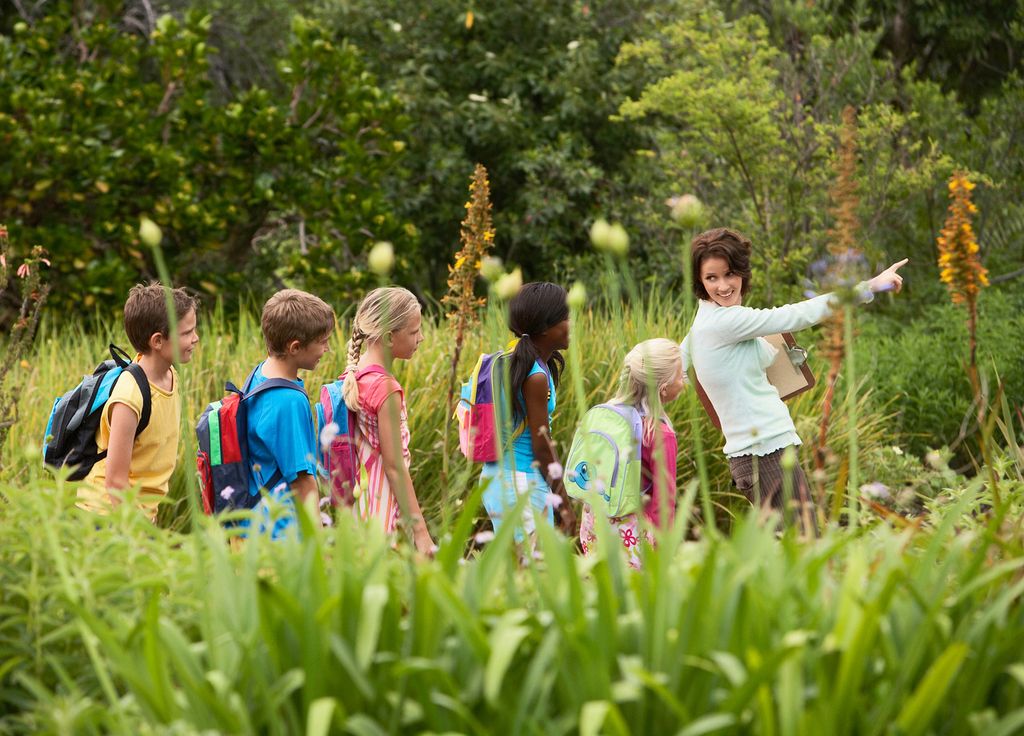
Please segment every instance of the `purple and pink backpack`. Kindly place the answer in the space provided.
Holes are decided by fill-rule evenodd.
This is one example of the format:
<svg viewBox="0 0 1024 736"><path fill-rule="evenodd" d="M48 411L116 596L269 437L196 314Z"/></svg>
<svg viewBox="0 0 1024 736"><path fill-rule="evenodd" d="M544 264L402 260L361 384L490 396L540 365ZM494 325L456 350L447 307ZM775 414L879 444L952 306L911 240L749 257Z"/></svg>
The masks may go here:
<svg viewBox="0 0 1024 736"><path fill-rule="evenodd" d="M454 417L458 422L460 449L465 457L474 462L494 462L499 460L502 453L500 442L502 423L511 422L511 418L504 415L511 411L502 399L504 392L500 389L504 384L508 367L508 353L502 352L481 355L468 379L462 386ZM525 431L525 421L521 421L511 430L510 441Z"/></svg>
<svg viewBox="0 0 1024 736"><path fill-rule="evenodd" d="M335 381L324 385L321 389L319 401L315 407L318 433L320 437L320 465L327 478L331 493L332 503L350 505L355 501L355 489L359 485L362 470L356 442L357 420L356 414L349 409L344 400L343 393L344 373ZM380 366L370 365L356 373L357 379L371 373L386 373ZM337 431L326 445L323 440L327 438L322 431L332 423L337 426Z"/></svg>

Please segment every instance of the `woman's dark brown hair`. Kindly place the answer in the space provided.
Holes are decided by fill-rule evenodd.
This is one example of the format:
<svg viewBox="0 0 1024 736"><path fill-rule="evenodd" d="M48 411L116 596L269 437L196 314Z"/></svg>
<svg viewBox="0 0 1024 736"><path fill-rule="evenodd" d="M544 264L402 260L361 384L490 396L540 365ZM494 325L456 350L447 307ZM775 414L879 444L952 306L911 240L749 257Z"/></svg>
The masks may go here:
<svg viewBox="0 0 1024 736"><path fill-rule="evenodd" d="M723 258L729 265L730 270L742 279L741 295L746 295L750 287L751 274L750 263L751 241L738 232L727 228L717 228L703 232L693 238L691 245L691 253L693 272L693 286L695 295L700 299L711 300L700 277L703 262L709 258Z"/></svg>

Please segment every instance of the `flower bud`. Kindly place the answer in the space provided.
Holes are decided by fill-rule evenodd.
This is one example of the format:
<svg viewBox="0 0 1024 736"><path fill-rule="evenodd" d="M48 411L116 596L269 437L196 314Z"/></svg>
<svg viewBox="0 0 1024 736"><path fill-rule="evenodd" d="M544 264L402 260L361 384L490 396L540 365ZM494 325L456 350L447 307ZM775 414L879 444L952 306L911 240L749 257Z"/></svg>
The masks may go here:
<svg viewBox="0 0 1024 736"><path fill-rule="evenodd" d="M686 194L670 198L666 203L671 209L671 217L684 228L695 229L703 224L705 213L703 203L695 196L691 194Z"/></svg>
<svg viewBox="0 0 1024 736"><path fill-rule="evenodd" d="M582 282L576 281L569 290L567 298L567 303L570 308L574 310L581 309L585 304L587 295L585 287Z"/></svg>
<svg viewBox="0 0 1024 736"><path fill-rule="evenodd" d="M609 223L604 218L598 218L592 225L590 229L590 236L592 244L599 250L607 250L607 245L608 235L610 227Z"/></svg>
<svg viewBox="0 0 1024 736"><path fill-rule="evenodd" d="M593 224L590 231L591 241L597 250L610 253L619 256L625 256L628 250L629 237L622 225L618 223L609 224L605 219L599 218Z"/></svg>
<svg viewBox="0 0 1024 736"><path fill-rule="evenodd" d="M145 216L140 219L139 236L143 243L151 248L155 248L162 242L162 232L158 225Z"/></svg>
<svg viewBox="0 0 1024 736"><path fill-rule="evenodd" d="M628 253L629 237L625 229L621 224L616 222L611 225L609 229L608 242L608 248L611 253L618 256L623 257Z"/></svg>
<svg viewBox="0 0 1024 736"><path fill-rule="evenodd" d="M521 269L517 267L512 272L502 275L496 282L494 286L495 295L500 299L507 300L512 298L518 293L522 286L522 278Z"/></svg>
<svg viewBox="0 0 1024 736"><path fill-rule="evenodd" d="M496 256L484 256L481 261L480 269L480 273L483 278L490 282L494 282L500 278L504 272L503 264L501 258Z"/></svg>
<svg viewBox="0 0 1024 736"><path fill-rule="evenodd" d="M371 271L381 276L385 276L390 273L394 266L395 262L394 250L392 244L387 241L378 241L371 249L368 256L368 264Z"/></svg>

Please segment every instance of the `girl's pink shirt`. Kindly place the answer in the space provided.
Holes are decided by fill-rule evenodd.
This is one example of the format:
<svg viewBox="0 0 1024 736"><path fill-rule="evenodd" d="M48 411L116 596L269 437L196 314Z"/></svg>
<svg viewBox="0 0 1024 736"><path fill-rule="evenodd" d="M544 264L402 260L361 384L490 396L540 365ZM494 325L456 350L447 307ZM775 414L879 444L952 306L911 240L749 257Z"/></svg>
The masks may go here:
<svg viewBox="0 0 1024 736"><path fill-rule="evenodd" d="M676 498L676 480L678 443L674 430L664 422L659 422L657 430L642 445L641 452L642 492L651 496L644 509L647 520L655 527L662 526L660 516L661 506L664 502L667 518L664 526L671 525L674 519ZM660 443L660 459L655 452L656 443Z"/></svg>

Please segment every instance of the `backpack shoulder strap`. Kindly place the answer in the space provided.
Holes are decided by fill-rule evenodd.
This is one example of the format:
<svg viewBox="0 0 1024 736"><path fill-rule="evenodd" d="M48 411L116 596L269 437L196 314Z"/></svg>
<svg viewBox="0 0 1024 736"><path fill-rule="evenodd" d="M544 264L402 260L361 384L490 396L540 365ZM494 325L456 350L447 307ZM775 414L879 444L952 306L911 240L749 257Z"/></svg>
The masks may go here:
<svg viewBox="0 0 1024 736"><path fill-rule="evenodd" d="M242 397L243 400L250 398L268 390L280 388L286 388L295 390L301 393L305 396L307 395L305 389L294 382L283 378L270 378L257 386L247 391ZM251 383L247 381L247 386Z"/></svg>
<svg viewBox="0 0 1024 736"><path fill-rule="evenodd" d="M147 376L139 363L132 362L124 367L124 371L130 374L136 382L140 390L142 398L142 408L138 425L134 436L137 437L147 428L150 421L152 410L152 399L151 388Z"/></svg>

